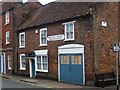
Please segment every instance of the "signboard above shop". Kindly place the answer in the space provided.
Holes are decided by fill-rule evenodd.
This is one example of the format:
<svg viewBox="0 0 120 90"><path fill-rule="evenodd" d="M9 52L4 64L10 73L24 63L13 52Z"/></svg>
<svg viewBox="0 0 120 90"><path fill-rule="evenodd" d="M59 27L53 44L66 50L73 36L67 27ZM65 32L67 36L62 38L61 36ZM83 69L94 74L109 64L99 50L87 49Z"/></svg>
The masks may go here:
<svg viewBox="0 0 120 90"><path fill-rule="evenodd" d="M56 35L48 36L47 39L49 41L53 41L64 40L64 35L62 34L58 35Z"/></svg>

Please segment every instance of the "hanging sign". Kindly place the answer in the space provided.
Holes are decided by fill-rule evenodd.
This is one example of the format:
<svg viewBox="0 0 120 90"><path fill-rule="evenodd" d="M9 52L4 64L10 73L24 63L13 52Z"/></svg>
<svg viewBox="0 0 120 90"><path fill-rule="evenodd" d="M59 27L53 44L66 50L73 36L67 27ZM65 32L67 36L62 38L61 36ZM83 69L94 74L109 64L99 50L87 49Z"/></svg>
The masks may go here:
<svg viewBox="0 0 120 90"><path fill-rule="evenodd" d="M64 38L64 36L65 35L62 34L58 35L48 36L47 39L48 41L52 41L63 40Z"/></svg>

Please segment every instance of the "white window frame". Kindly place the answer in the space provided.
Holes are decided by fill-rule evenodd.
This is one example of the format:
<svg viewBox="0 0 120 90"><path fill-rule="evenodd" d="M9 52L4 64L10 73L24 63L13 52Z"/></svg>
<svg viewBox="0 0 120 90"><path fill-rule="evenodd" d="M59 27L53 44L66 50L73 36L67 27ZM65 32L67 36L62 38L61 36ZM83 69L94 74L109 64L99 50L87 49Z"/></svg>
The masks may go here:
<svg viewBox="0 0 120 90"><path fill-rule="evenodd" d="M9 31L7 31L6 34L6 44L9 44L10 42L10 38Z"/></svg>
<svg viewBox="0 0 120 90"><path fill-rule="evenodd" d="M47 28L44 28L40 29L40 45L38 46L47 46ZM41 33L42 31L46 31L46 44L42 44L41 37Z"/></svg>
<svg viewBox="0 0 120 90"><path fill-rule="evenodd" d="M20 54L20 70L26 70L26 59L25 62L25 67L23 68L22 66L22 61L23 63L22 58L22 56L25 56L25 54Z"/></svg>
<svg viewBox="0 0 120 90"><path fill-rule="evenodd" d="M11 59L10 55L7 56L8 60L8 70L11 70Z"/></svg>
<svg viewBox="0 0 120 90"><path fill-rule="evenodd" d="M46 55L37 55L35 58L36 64L36 71L43 72L48 72L48 56ZM45 56L47 57L47 70L43 70L43 58L42 57ZM38 69L37 66L37 58L38 56L41 57L41 65L41 69Z"/></svg>
<svg viewBox="0 0 120 90"><path fill-rule="evenodd" d="M25 48L25 32L21 32L23 33L19 33L19 48ZM21 39L21 35L24 35L24 45L22 47Z"/></svg>
<svg viewBox="0 0 120 90"><path fill-rule="evenodd" d="M75 40L74 29L75 31L75 27L74 23L77 21L73 21L64 23L63 22L64 28L65 40L63 41L70 41ZM73 24L73 34L73 38L68 39L67 36L66 31L67 33L67 25L70 25L68 24Z"/></svg>
<svg viewBox="0 0 120 90"><path fill-rule="evenodd" d="M8 11L6 12L5 13L5 25L9 24L9 11Z"/></svg>

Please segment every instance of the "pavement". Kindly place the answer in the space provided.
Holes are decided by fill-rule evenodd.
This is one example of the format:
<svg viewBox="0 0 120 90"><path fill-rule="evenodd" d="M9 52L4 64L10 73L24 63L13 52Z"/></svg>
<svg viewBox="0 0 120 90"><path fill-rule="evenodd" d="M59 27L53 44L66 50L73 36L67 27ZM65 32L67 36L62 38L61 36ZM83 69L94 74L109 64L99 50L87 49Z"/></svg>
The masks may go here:
<svg viewBox="0 0 120 90"><path fill-rule="evenodd" d="M70 88L71 89L88 90L117 90L115 85L113 86L105 87L105 88L90 86L84 86L69 84L60 82L52 80L44 79L40 79L42 78L38 79L39 78L36 79L31 78L23 76L10 75L6 74L0 74L0 77L7 79L10 79L15 81L24 82L31 84L32 84L42 87L46 88L61 89L61 88L64 89Z"/></svg>

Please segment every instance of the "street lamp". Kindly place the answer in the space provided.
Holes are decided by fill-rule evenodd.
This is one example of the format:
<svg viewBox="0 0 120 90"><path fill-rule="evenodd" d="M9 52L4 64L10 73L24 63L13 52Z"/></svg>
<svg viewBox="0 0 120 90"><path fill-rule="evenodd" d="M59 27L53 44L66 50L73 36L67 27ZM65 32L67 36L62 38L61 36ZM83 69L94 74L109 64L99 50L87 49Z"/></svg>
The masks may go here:
<svg viewBox="0 0 120 90"><path fill-rule="evenodd" d="M118 68L118 54L120 49L118 45L119 44L115 44L113 47L113 51L116 52L116 76L117 74L116 78L116 82L117 90L119 90L119 81Z"/></svg>

